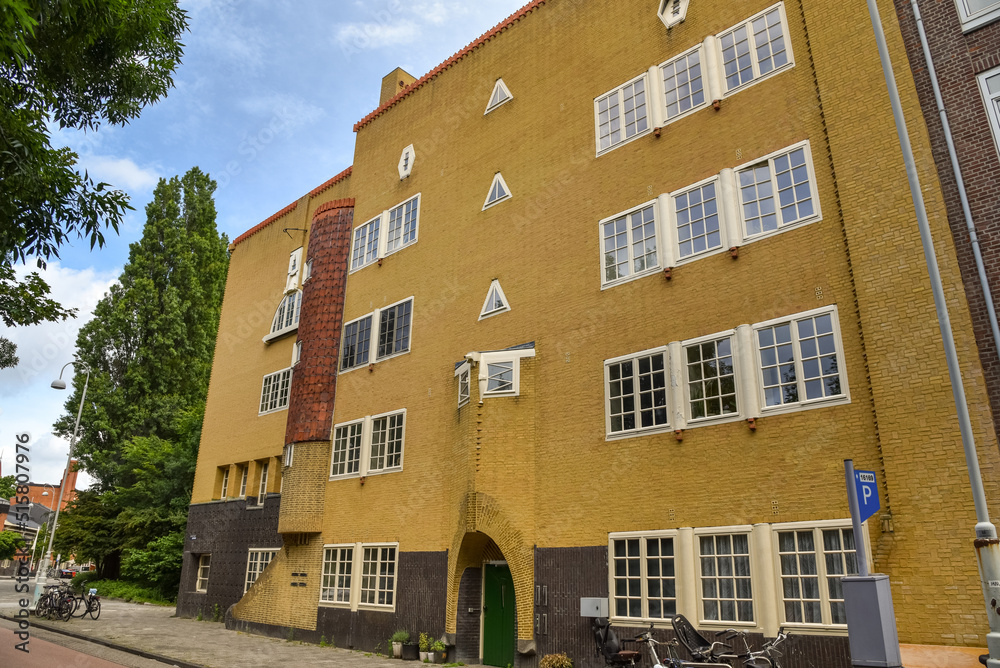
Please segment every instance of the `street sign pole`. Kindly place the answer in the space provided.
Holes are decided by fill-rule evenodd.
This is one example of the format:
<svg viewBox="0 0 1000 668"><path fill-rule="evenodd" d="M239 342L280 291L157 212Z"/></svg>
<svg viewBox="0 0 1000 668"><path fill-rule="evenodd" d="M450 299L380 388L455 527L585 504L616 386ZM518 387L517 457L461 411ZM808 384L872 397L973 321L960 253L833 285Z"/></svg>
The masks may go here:
<svg viewBox="0 0 1000 668"><path fill-rule="evenodd" d="M845 479L853 528L857 562L860 577L867 577L869 573L866 551L864 547L862 528L862 520L860 514L859 505L853 460L847 458L844 462L845 470Z"/></svg>

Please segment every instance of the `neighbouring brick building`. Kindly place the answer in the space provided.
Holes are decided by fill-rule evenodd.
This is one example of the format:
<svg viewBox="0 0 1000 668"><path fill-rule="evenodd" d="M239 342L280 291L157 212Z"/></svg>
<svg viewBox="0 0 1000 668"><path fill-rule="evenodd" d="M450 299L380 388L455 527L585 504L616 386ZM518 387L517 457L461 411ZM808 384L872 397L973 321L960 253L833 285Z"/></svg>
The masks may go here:
<svg viewBox="0 0 1000 668"><path fill-rule="evenodd" d="M398 69L384 79L379 108L357 123L354 165L234 241L191 508L178 612L187 616L225 608L229 627L373 650L400 628L449 638L460 660L531 667L542 654L565 651L582 666L596 666L589 620L580 616L581 597L608 598L612 621L627 634L653 623L664 636L676 611L710 632L738 625L757 641L793 627L787 666L849 666L839 576L852 570L857 548L891 578L900 639L906 644L982 646L987 630L972 543L974 514L925 265L868 15L854 4L828 0L591 0L535 0L419 80ZM933 161L919 162L992 513L998 512L1000 455L961 271ZM855 547L844 488L843 461L878 472L881 509ZM932 150L913 77L904 69L896 73L918 156ZM881 2L890 51L902 63L906 52L891 2Z"/></svg>
<svg viewBox="0 0 1000 668"><path fill-rule="evenodd" d="M958 0L954 1L917 0L916 4L924 26L930 58L936 71L943 107L947 115L973 226L980 245L987 282L994 301L1000 292L1000 100L1000 0ZM944 125L933 91L928 63L923 51L911 0L896 0L895 4L920 103L924 113L961 269L992 406L995 423L1000 419L1000 359L988 316L987 303L975 262L970 234L961 201L959 184L949 156Z"/></svg>

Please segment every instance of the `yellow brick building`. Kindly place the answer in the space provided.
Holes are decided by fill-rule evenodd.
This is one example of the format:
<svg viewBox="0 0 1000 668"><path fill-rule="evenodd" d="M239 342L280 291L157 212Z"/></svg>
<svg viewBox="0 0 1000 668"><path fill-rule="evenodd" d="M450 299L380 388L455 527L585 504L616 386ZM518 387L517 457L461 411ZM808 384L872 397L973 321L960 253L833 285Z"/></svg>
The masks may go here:
<svg viewBox="0 0 1000 668"><path fill-rule="evenodd" d="M380 108L358 123L353 167L235 241L194 491L179 610L184 614L225 603L230 626L373 649L399 628L446 637L460 659L531 666L541 654L564 651L585 664L597 661L580 598L605 598L616 627L666 627L679 612L707 632L734 627L765 637L793 627L791 666L839 655L831 665L848 665L839 576L854 568L854 546L844 486L843 459L878 473L881 507L858 544L891 582L902 643L984 646L986 630L972 541L974 514L926 270L867 12L834 0L534 1L418 81L399 69L385 78ZM890 2L882 13L925 190L991 508L996 510L998 450L960 277L927 137Z"/></svg>

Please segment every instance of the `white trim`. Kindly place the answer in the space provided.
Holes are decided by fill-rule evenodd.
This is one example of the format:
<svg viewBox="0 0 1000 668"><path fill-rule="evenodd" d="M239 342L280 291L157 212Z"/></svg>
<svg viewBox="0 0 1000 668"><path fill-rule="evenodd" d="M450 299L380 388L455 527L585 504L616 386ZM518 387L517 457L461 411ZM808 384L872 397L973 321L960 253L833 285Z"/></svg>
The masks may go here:
<svg viewBox="0 0 1000 668"><path fill-rule="evenodd" d="M384 239L380 239L380 259L386 257L418 242L420 215L421 193L419 192L414 195L406 199L402 202L388 209L384 213L384 219L386 222ZM388 249L388 238L392 212L400 208L404 208L403 216L405 216L405 205L416 199L414 228L412 241L405 242L405 218L403 219L399 245L392 249Z"/></svg>
<svg viewBox="0 0 1000 668"><path fill-rule="evenodd" d="M504 82L502 78L498 78L491 92L487 106L484 112L484 116L494 110L512 100L513 96ZM498 89L502 91L506 97L500 101L495 104L494 105L493 100L497 93Z"/></svg>
<svg viewBox="0 0 1000 668"><path fill-rule="evenodd" d="M203 553L199 555L198 565L196 572L196 582L195 591L204 593L207 592L207 588L210 580L211 564L211 553ZM203 566L202 562L207 558L209 563ZM202 569L204 568L206 574L204 578L202 576Z"/></svg>
<svg viewBox="0 0 1000 668"><path fill-rule="evenodd" d="M381 256L382 238L384 233L384 229L382 223L382 218L384 211L380 213L358 226L353 228L350 237L350 246L348 254L348 265L349 269L348 273L351 274L367 266L376 262ZM361 262L355 266L354 257L355 248L357 241L356 237L360 231L377 222L378 226L378 236L376 240L377 246L376 257L371 259L367 259L368 253L367 249L371 235L370 231L366 232L364 236L364 242L361 257Z"/></svg>
<svg viewBox="0 0 1000 668"><path fill-rule="evenodd" d="M245 572L244 581L245 585L244 590L245 594L256 581L281 549L279 548L249 548L247 552L247 566ZM251 555L257 553L262 554L271 553L271 556L264 565L259 572L256 573L253 582L248 582L250 574Z"/></svg>
<svg viewBox="0 0 1000 668"><path fill-rule="evenodd" d="M613 532L608 533L608 590L609 618L610 622L624 625L638 623L667 624L672 617L649 617L648 612L648 584L646 538L673 538L674 581L675 583L674 598L676 609L680 613L680 581L683 576L681 572L681 562L688 558L679 548L680 536L680 529L666 529L664 530ZM641 605L646 614L640 617L623 616L616 614L616 596L614 558L614 540L640 539L640 595Z"/></svg>
<svg viewBox="0 0 1000 668"><path fill-rule="evenodd" d="M662 217L658 199L652 199L599 220L598 225L598 238L601 261L599 267L602 290L654 274L659 272L663 265L663 237L661 229ZM656 247L656 262L640 272L634 272L634 264L632 228L628 219L630 215L644 210L652 206L653 223ZM626 230L629 274L612 279L607 279L607 272L604 228L606 224L625 217L626 223Z"/></svg>
<svg viewBox="0 0 1000 668"><path fill-rule="evenodd" d="M341 422L334 425L332 430L330 463L328 469L328 477L329 481L401 472L404 466L406 436L407 408L402 408ZM388 418L395 415L402 415L402 430L399 457L399 464L395 466L387 466L380 469L371 469L371 456L373 441L374 421L383 418ZM333 469L337 435L339 429L350 427L357 424L361 424L360 441L358 456L358 472L349 472L334 474ZM388 457L386 453L382 456Z"/></svg>
<svg viewBox="0 0 1000 668"><path fill-rule="evenodd" d="M294 443L290 443L285 445L283 450L282 457L282 465L285 467L290 467L293 465L294 453Z"/></svg>
<svg viewBox="0 0 1000 668"><path fill-rule="evenodd" d="M1000 66L981 73L977 75L977 81L985 107L991 129L992 138L1000 158L1000 84L998 84L998 90L994 93L990 92L987 82L991 77L1000 77ZM996 18L1000 18L1000 0L998 0L998 12Z"/></svg>
<svg viewBox="0 0 1000 668"><path fill-rule="evenodd" d="M667 59L655 66L658 86L658 106L664 122L658 127L663 127L698 111L710 105L713 101L712 88L710 80L710 68L706 58L707 51L705 42L701 42ZM699 53L699 62L701 73L703 98L702 102L676 114L670 117L667 111L666 92L663 81L663 68L683 58L687 58L690 54L695 52Z"/></svg>
<svg viewBox="0 0 1000 668"><path fill-rule="evenodd" d="M357 563L358 547L361 543L333 543L323 545L323 555L321 559L320 569L319 606L324 607L330 607L354 609L358 597L354 595L355 585L358 574ZM325 558L327 549L352 549L351 560L350 587L348 597L348 601L331 601L323 599L323 585L324 569L327 562Z"/></svg>
<svg viewBox="0 0 1000 668"><path fill-rule="evenodd" d="M743 26L747 26L750 53L753 72L753 77L748 81L742 83L730 90L727 85L723 71L722 84L723 98L728 97L788 69L794 67L795 63L790 37L789 28L783 2L778 2L753 15L748 18L721 31L715 35L718 44L720 69L725 66L722 54L721 37L738 29ZM770 12L776 8L779 10L779 14L787 57L787 62L779 67L775 67L765 74L759 74L759 63L756 55L757 47L753 39L752 22Z"/></svg>
<svg viewBox="0 0 1000 668"><path fill-rule="evenodd" d="M967 33L1000 19L1000 0L997 0L993 5L974 13L966 6L966 0L955 0L957 9L962 26L963 33Z"/></svg>
<svg viewBox="0 0 1000 668"><path fill-rule="evenodd" d="M458 378L458 408L461 408L469 403L471 399L471 364L468 360L459 365L455 370L455 377ZM465 397L462 396L462 379L464 375L467 388L467 393Z"/></svg>
<svg viewBox="0 0 1000 668"><path fill-rule="evenodd" d="M262 416L284 410L287 410L290 400L290 395L293 371L291 366L263 376L258 405L258 416ZM269 408L265 410L260 410L261 406L265 400L265 389L268 379L273 379L272 384L277 381L278 385L276 404L273 408ZM288 385L287 392L282 394L280 384L283 380L281 376L286 373L288 374Z"/></svg>
<svg viewBox="0 0 1000 668"><path fill-rule="evenodd" d="M671 405L671 396L675 390L671 387L670 360L668 346L664 345L642 351L604 360L603 367L605 428L605 440L609 441L670 431L674 429L673 425ZM638 416L636 414L637 426L633 429L617 431L612 431L611 424L611 412L610 379L609 366L651 355L663 354L664 367L667 419L667 423L644 428L638 426ZM639 389L636 383L633 389L635 407L635 413L638 414Z"/></svg>
<svg viewBox="0 0 1000 668"><path fill-rule="evenodd" d="M356 551L359 567L358 572L361 577L358 578L358 597L356 606L351 609L391 612L395 612L397 597L397 587L399 575L399 542L376 542L374 543L360 543L360 550ZM391 605L372 603L361 603L360 598L360 588L364 562L364 549L371 549L379 550L383 548L393 548L394 552L393 580L392 597L393 601ZM381 563L380 559L375 563ZM352 588L352 596L354 591Z"/></svg>
<svg viewBox="0 0 1000 668"><path fill-rule="evenodd" d="M303 247L301 246L291 252L290 255L286 281L285 292L288 293L299 289L300 285L300 278L302 271L302 265Z"/></svg>
<svg viewBox="0 0 1000 668"><path fill-rule="evenodd" d="M337 360L338 368L338 374L342 374L411 353L413 343L414 305L414 296L411 295L394 303L374 309L372 312L360 316L344 323L342 331L340 352ZM408 338L409 340L406 350L391 353L380 357L378 353L378 344L380 336L381 320L381 313L405 303L407 300L411 302ZM369 338L368 361L346 368L342 368L344 346L347 342L343 334L349 326L370 316L373 320L369 332Z"/></svg>
<svg viewBox="0 0 1000 668"><path fill-rule="evenodd" d="M411 143L402 150L399 161L397 166L399 175L401 181L410 176L415 162L415 150L413 144Z"/></svg>
<svg viewBox="0 0 1000 668"><path fill-rule="evenodd" d="M594 107L594 120L596 155L600 156L643 136L650 134L653 130L652 115L649 106L654 103L650 98L650 89L647 70L636 76L595 97L593 101ZM601 138L600 131L600 118L599 101L613 94L617 94L617 101L619 108L619 131L623 137L625 132L623 119L624 114L621 110L622 100L621 93L624 88L635 83L639 80L643 81L646 109L646 127L630 137L622 139L602 149L600 143Z"/></svg>
<svg viewBox="0 0 1000 668"><path fill-rule="evenodd" d="M262 342L268 345L273 341L283 337L288 334L297 331L300 322L302 298L302 289L296 289L282 295L274 314L269 332L262 338ZM279 322L279 314L283 321L287 321L287 310L290 306L293 309L292 320L291 324L274 329Z"/></svg>
<svg viewBox="0 0 1000 668"><path fill-rule="evenodd" d="M486 398L514 397L520 395L520 359L535 357L535 349L523 349L492 351L478 353L478 376L480 403ZM489 364L512 363L512 389L504 391L487 391L489 376Z"/></svg>
<svg viewBox="0 0 1000 668"><path fill-rule="evenodd" d="M500 171L497 171L494 176L488 191L482 210L483 211L496 205L512 198L512 193L510 189L507 185ZM499 196L495 200L491 201L491 196L495 186L499 183L506 194Z"/></svg>
<svg viewBox="0 0 1000 668"><path fill-rule="evenodd" d="M657 14L660 19L668 30L677 25L684 22L690 0L661 0ZM679 3L679 11L677 16L673 15L672 8L675 3Z"/></svg>
<svg viewBox="0 0 1000 668"><path fill-rule="evenodd" d="M679 342L679 357L678 363L681 390L677 393L683 398L683 414L685 422L685 428L691 428L737 421L745 419L745 400L742 394L742 378L744 371L735 328L724 331L690 339ZM689 387L690 379L686 351L688 347L721 340L726 338L730 340L731 348L730 354L733 360L733 368L737 410L736 414L728 414L698 418L691 418L691 405Z"/></svg>
<svg viewBox="0 0 1000 668"><path fill-rule="evenodd" d="M725 193L722 183L722 173L711 176L698 182L673 191L667 194L668 227L665 236L670 244L673 262L672 266L679 266L726 251L735 244L730 239L730 231L727 222L727 208L725 204ZM681 244L677 222L677 210L676 199L681 196L702 188L714 182L715 187L715 198L719 223L720 246L695 252L681 258L680 248Z"/></svg>
<svg viewBox="0 0 1000 668"><path fill-rule="evenodd" d="M787 230L822 220L822 210L819 198L815 171L812 157L810 140L806 139L744 163L732 169L735 181L735 201L739 214L740 238L744 244L750 243L782 233ZM804 155L810 187L810 196L814 210L812 214L794 222L783 224L780 219L781 215L773 163L774 159L791 153L801 147L804 151ZM775 203L776 229L748 235L743 210L742 199L740 195L739 173L767 161L773 188L772 197Z"/></svg>
<svg viewBox="0 0 1000 668"><path fill-rule="evenodd" d="M498 279L493 279L488 290L486 298L484 301L478 320L480 321L487 318L507 312L511 311L510 303L505 294L500 284ZM491 298L495 289L503 305L502 307L489 310Z"/></svg>

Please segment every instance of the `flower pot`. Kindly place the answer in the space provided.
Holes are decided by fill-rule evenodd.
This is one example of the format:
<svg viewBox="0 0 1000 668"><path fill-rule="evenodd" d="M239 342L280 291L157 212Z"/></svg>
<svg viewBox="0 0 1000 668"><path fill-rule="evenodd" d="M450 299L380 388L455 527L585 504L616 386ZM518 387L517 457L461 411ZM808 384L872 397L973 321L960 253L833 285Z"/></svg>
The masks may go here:
<svg viewBox="0 0 1000 668"><path fill-rule="evenodd" d="M402 660L418 660L418 643L404 643L402 647Z"/></svg>
<svg viewBox="0 0 1000 668"><path fill-rule="evenodd" d="M402 659L402 647L403 643L399 642L392 642L391 645L392 645L393 657L398 659Z"/></svg>
<svg viewBox="0 0 1000 668"><path fill-rule="evenodd" d="M428 659L428 652L426 651L419 651L419 660L422 661L427 661Z"/></svg>
<svg viewBox="0 0 1000 668"><path fill-rule="evenodd" d="M443 662L444 652L435 651L433 652L429 652L429 656L431 663L438 664L442 664Z"/></svg>
<svg viewBox="0 0 1000 668"><path fill-rule="evenodd" d="M445 646L444 659L444 663L453 663L457 662L456 645L446 644Z"/></svg>

